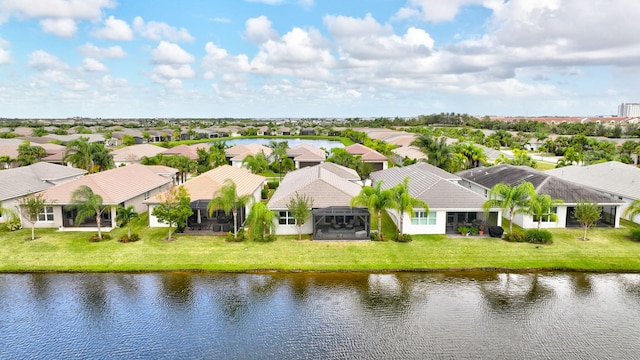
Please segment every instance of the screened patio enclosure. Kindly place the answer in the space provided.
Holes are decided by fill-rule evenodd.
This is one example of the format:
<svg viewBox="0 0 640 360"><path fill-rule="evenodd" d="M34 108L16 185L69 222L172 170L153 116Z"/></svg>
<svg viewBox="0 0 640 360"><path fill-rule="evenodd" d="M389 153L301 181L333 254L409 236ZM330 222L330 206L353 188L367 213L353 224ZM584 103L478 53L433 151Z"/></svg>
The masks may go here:
<svg viewBox="0 0 640 360"><path fill-rule="evenodd" d="M370 240L370 214L367 208L339 206L330 207L317 209L313 211L313 240Z"/></svg>

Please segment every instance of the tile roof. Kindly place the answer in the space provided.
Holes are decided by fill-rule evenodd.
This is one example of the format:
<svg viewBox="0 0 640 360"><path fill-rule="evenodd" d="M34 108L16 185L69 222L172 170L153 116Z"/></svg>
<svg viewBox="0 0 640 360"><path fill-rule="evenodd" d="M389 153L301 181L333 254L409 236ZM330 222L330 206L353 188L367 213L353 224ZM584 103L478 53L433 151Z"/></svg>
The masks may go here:
<svg viewBox="0 0 640 360"><path fill-rule="evenodd" d="M296 192L302 195L306 195L313 199L313 208L321 208L331 206L349 206L352 198L360 192L361 186L353 182L353 175L350 169L331 163L325 163L301 169L288 173L282 181L280 185L269 201L268 207L272 209L286 209L290 199L294 198ZM355 177L360 180L356 172Z"/></svg>
<svg viewBox="0 0 640 360"><path fill-rule="evenodd" d="M349 153L353 155L357 155L361 156L362 161L368 162L375 161L387 161L388 159L383 155L376 151L365 146L361 144L355 143L344 148Z"/></svg>
<svg viewBox="0 0 640 360"><path fill-rule="evenodd" d="M545 171L545 173L552 175L565 180L577 183L614 194L632 199L640 199L640 168L615 161L608 162L584 166L571 166L558 168Z"/></svg>
<svg viewBox="0 0 640 360"><path fill-rule="evenodd" d="M165 148L156 145L150 144L136 144L138 145L133 145L114 150L111 153L115 162L136 162L141 160L144 156L148 157L152 157L166 150Z"/></svg>
<svg viewBox="0 0 640 360"><path fill-rule="evenodd" d="M402 167L395 167L374 172L370 175L372 182L383 181L381 186L384 190L390 188L403 181L408 177L409 179L409 191L412 196L428 203L430 209L459 209L457 210L470 209L476 210L482 208L482 204L487 200L484 197L454 182L458 177L427 163L418 163L413 165Z"/></svg>
<svg viewBox="0 0 640 360"><path fill-rule="evenodd" d="M104 204L116 205L125 201L172 182L171 179L156 173L162 168L154 167L150 167L138 164L131 164L131 165L120 167L97 173L92 174L58 185L47 190L44 193L45 198L51 203L58 204L69 204L71 199L71 194L80 186L85 185L89 186L96 194L102 196Z"/></svg>
<svg viewBox="0 0 640 360"><path fill-rule="evenodd" d="M316 147L306 144L300 144L300 145L287 149L286 153L288 157L292 157L294 160L301 161L322 161L326 159L326 155L325 151Z"/></svg>
<svg viewBox="0 0 640 360"><path fill-rule="evenodd" d="M198 158L197 153L197 151L193 148L189 146L182 144L169 149L163 150L165 151L160 152L160 154L170 156L181 156L179 155L185 156L190 159L192 160L196 160Z"/></svg>
<svg viewBox="0 0 640 360"><path fill-rule="evenodd" d="M456 174L463 178L473 182L487 189L491 189L495 184L504 183L513 186L525 181L532 183L537 192L541 194L547 194L556 199L560 199L569 204L574 204L583 201L599 203L616 204L620 202L608 195L583 186L576 183L564 180L551 175L526 166L515 166L507 164L501 164L496 166L486 167L482 167L463 171Z"/></svg>
<svg viewBox="0 0 640 360"><path fill-rule="evenodd" d="M5 200L20 197L30 193L42 191L51 188L57 183L63 182L83 175L88 171L60 165L58 165L42 162L28 166L4 170L0 171L0 200Z"/></svg>
<svg viewBox="0 0 640 360"><path fill-rule="evenodd" d="M421 151L419 147L413 146L404 146L391 150L393 154L394 153L402 158L407 157L411 159L427 159L427 156Z"/></svg>
<svg viewBox="0 0 640 360"><path fill-rule="evenodd" d="M224 165L206 172L196 177L189 180L182 184L189 193L191 200L207 200L212 199L215 192L222 187L227 179L231 179L236 185L236 191L240 196L254 193L257 189L262 187L266 179L265 177L253 174L247 170L242 168L238 168L228 165ZM158 203L161 201L159 195L145 201L145 203Z"/></svg>

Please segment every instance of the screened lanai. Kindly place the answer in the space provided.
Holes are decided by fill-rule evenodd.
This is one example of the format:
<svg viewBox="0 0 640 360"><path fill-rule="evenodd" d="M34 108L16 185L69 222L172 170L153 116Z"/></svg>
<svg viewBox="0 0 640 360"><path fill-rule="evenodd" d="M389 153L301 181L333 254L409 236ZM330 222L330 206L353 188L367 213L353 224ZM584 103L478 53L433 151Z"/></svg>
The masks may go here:
<svg viewBox="0 0 640 360"><path fill-rule="evenodd" d="M313 211L313 240L370 240L370 214L368 209L359 207L337 206L322 208Z"/></svg>

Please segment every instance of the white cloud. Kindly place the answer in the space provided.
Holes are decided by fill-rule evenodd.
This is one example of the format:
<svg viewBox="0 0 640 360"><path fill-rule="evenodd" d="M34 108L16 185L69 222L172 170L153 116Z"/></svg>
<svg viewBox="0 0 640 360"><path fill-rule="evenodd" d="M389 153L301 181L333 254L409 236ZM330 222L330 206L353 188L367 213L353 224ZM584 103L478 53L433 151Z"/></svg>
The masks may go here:
<svg viewBox="0 0 640 360"><path fill-rule="evenodd" d="M55 70L65 70L70 67L65 63L55 56L48 53L42 50L37 50L29 55L28 65L33 68L40 71Z"/></svg>
<svg viewBox="0 0 640 360"><path fill-rule="evenodd" d="M166 40L177 42L192 42L196 39L184 28L178 29L167 24L167 23L151 21L147 23L139 16L134 19L133 25L135 30L144 37L155 41Z"/></svg>
<svg viewBox="0 0 640 360"><path fill-rule="evenodd" d="M177 78L186 79L190 78L194 78L196 74L190 65L186 64L177 65L173 65L163 64L155 67L154 72L155 75L168 79Z"/></svg>
<svg viewBox="0 0 640 360"><path fill-rule="evenodd" d="M30 18L59 18L82 19L95 19L101 17L103 8L110 8L115 6L115 1L111 0L31 0L27 1L21 0L2 0L0 3L0 9L3 12Z"/></svg>
<svg viewBox="0 0 640 360"><path fill-rule="evenodd" d="M93 58L84 58L82 67L85 71L92 72L107 72L108 70L106 66L98 60Z"/></svg>
<svg viewBox="0 0 640 360"><path fill-rule="evenodd" d="M159 45L151 51L153 62L159 64L182 64L191 63L195 61L194 56L189 53L176 44L164 41L161 41Z"/></svg>
<svg viewBox="0 0 640 360"><path fill-rule="evenodd" d="M126 55L125 51L119 46L114 46L103 48L98 47L91 43L87 43L78 47L78 51L85 56L99 59L110 58L124 58Z"/></svg>
<svg viewBox="0 0 640 360"><path fill-rule="evenodd" d="M245 35L247 39L253 43L258 44L262 44L269 40L275 39L279 36L276 31L271 28L272 23L267 17L263 15L256 18L252 18L247 20L245 24Z"/></svg>
<svg viewBox="0 0 640 360"><path fill-rule="evenodd" d="M44 32L51 33L61 37L69 37L73 36L77 32L77 28L76 24L74 20L70 18L49 18L40 20L40 24Z"/></svg>
<svg viewBox="0 0 640 360"><path fill-rule="evenodd" d="M213 21L211 22L220 23L230 23L232 22L231 19L228 18L216 17L209 20Z"/></svg>
<svg viewBox="0 0 640 360"><path fill-rule="evenodd" d="M440 0L409 0L406 6L402 8L396 13L395 17L399 19L405 19L414 17L433 22L453 21L462 6L487 3L487 0L448 0L444 1Z"/></svg>
<svg viewBox="0 0 640 360"><path fill-rule="evenodd" d="M125 21L109 16L105 21L105 25L104 27L91 33L92 36L101 39L123 41L128 41L133 39L133 32L131 28Z"/></svg>
<svg viewBox="0 0 640 360"><path fill-rule="evenodd" d="M10 44L6 41L1 38L0 39L0 65L7 64L11 63L11 55L10 51L5 49L6 48L10 46Z"/></svg>

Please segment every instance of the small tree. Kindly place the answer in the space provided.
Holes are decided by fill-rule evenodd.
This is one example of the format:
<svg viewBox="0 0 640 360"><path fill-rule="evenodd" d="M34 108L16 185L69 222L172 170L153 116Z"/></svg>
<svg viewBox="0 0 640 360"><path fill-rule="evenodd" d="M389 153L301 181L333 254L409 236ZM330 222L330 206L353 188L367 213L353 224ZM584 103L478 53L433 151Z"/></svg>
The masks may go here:
<svg viewBox="0 0 640 360"><path fill-rule="evenodd" d="M578 203L573 212L573 216L580 221L584 228L584 232L583 241L587 241L587 236L586 238L588 228L592 226L601 218L602 208L596 204L591 202L587 203L582 201Z"/></svg>
<svg viewBox="0 0 640 360"><path fill-rule="evenodd" d="M376 215L378 234L382 240L382 211L395 206L393 198L393 193L390 189L382 190L382 181L378 181L372 186L364 186L358 195L351 199L350 206L361 205L366 206L370 211Z"/></svg>
<svg viewBox="0 0 640 360"><path fill-rule="evenodd" d="M237 239L237 227L238 229L237 217L238 209L246 206L249 202L251 198L250 195L246 194L241 196L237 194L236 185L231 179L226 179L223 186L213 194L213 198L208 205L208 210L209 216L212 216L214 211L221 209L227 214L231 212L233 214L234 224L234 239Z"/></svg>
<svg viewBox="0 0 640 360"><path fill-rule="evenodd" d="M399 227L399 235L402 236L403 232L404 214L407 213L413 216L415 207L423 208L425 212L429 212L428 204L424 201L416 198L411 195L409 191L409 177L406 177L402 182L395 185L392 189L394 201L394 207L399 213L400 222Z"/></svg>
<svg viewBox="0 0 640 360"><path fill-rule="evenodd" d="M126 207L119 205L116 211L117 211L116 220L119 226L127 226L127 238L131 240L131 228L130 224L132 220L138 217L140 215L136 211L133 205L130 205Z"/></svg>
<svg viewBox="0 0 640 360"><path fill-rule="evenodd" d="M295 220L296 225L298 233L298 240L302 240L301 239L302 226L305 222L312 210L313 204L313 199L309 197L305 194L301 195L297 192L296 192L293 198L291 198L287 206L288 211Z"/></svg>
<svg viewBox="0 0 640 360"><path fill-rule="evenodd" d="M35 224L38 220L40 213L44 211L46 205L45 204L46 201L43 194L37 194L31 193L19 200L19 204L21 211L22 215L25 219L31 223L31 240L35 240Z"/></svg>
<svg viewBox="0 0 640 360"><path fill-rule="evenodd" d="M492 187L488 192L489 199L482 205L486 212L493 207L498 207L508 212L510 221L509 232L510 234L512 231L513 217L517 212L525 212L528 205L527 201L535 193L535 189L531 183L525 181L515 186L513 186L503 183L499 183Z"/></svg>
<svg viewBox="0 0 640 360"><path fill-rule="evenodd" d="M552 211L555 206L565 203L559 199L553 199L547 194L540 194L534 193L530 198L526 205L525 210L526 212L534 217L534 222L537 218L537 230L540 230L543 217L548 216L550 221L557 221L557 215Z"/></svg>
<svg viewBox="0 0 640 360"><path fill-rule="evenodd" d="M158 219L169 224L169 231L167 240L172 240L172 228L174 224L177 226L184 226L188 217L193 214L190 204L191 200L186 189L182 186L173 186L168 190L159 196L161 200L160 204L156 205L151 213Z"/></svg>
<svg viewBox="0 0 640 360"><path fill-rule="evenodd" d="M273 211L270 210L264 202L255 202L253 205L247 217L246 221L251 233L253 240L262 241L269 235L271 235L276 217Z"/></svg>
<svg viewBox="0 0 640 360"><path fill-rule="evenodd" d="M627 207L623 213L623 215L629 219L631 222L636 216L640 215L640 200L636 199Z"/></svg>
<svg viewBox="0 0 640 360"><path fill-rule="evenodd" d="M77 209L77 215L75 221L76 224L80 224L87 218L95 215L96 224L98 232L98 238L102 240L101 227L101 218L103 213L111 207L109 206L103 206L103 198L99 195L94 193L92 189L86 185L82 185L73 192L71 197L71 201Z"/></svg>

